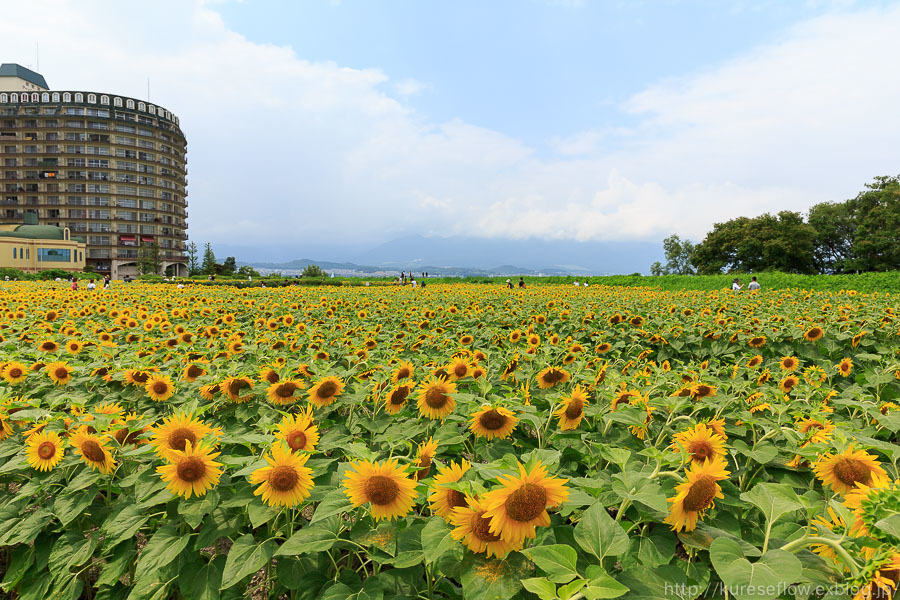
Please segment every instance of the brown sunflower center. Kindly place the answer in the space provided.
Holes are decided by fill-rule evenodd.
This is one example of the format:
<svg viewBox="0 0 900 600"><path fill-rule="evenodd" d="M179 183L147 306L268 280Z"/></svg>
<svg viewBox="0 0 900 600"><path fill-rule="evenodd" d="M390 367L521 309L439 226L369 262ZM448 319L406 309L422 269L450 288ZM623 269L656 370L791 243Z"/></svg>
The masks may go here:
<svg viewBox="0 0 900 600"><path fill-rule="evenodd" d="M485 429L492 431L502 428L507 422L507 417L500 413L496 409L492 409L479 417L479 424Z"/></svg>
<svg viewBox="0 0 900 600"><path fill-rule="evenodd" d="M155 394L160 395L165 394L168 390L168 386L165 382L161 381L157 381L152 385L152 389Z"/></svg>
<svg viewBox="0 0 900 600"><path fill-rule="evenodd" d="M293 430L286 436L286 440L289 446L292 450L298 450L304 448L307 442L307 436L303 431L297 430Z"/></svg>
<svg viewBox="0 0 900 600"><path fill-rule="evenodd" d="M60 367L56 369L55 368L54 375L59 379L65 379L67 378L69 374L68 370L64 367Z"/></svg>
<svg viewBox="0 0 900 600"><path fill-rule="evenodd" d="M511 519L520 522L528 522L540 516L545 511L547 500L546 490L541 486L530 483L526 483L509 495L505 502L505 506L506 512Z"/></svg>
<svg viewBox="0 0 900 600"><path fill-rule="evenodd" d="M501 537L490 532L490 519L483 516L484 512L481 512L473 519L472 532L479 540L486 542L495 542L500 541Z"/></svg>
<svg viewBox="0 0 900 600"><path fill-rule="evenodd" d="M281 385L276 388L276 395L282 398L289 398L293 396L293 394L297 387L295 383L289 382Z"/></svg>
<svg viewBox="0 0 900 600"><path fill-rule="evenodd" d="M187 372L188 377L195 378L203 375L204 371L199 367L195 365L190 365Z"/></svg>
<svg viewBox="0 0 900 600"><path fill-rule="evenodd" d="M270 472L267 480L269 485L278 492L285 492L293 490L299 481L299 476L294 468L286 465L280 465L273 468Z"/></svg>
<svg viewBox="0 0 900 600"><path fill-rule="evenodd" d="M23 372L21 368L17 367L12 367L8 372L9 376L13 378L18 378L22 376Z"/></svg>
<svg viewBox="0 0 900 600"><path fill-rule="evenodd" d="M569 403L565 410L565 414L566 418L572 420L576 419L582 415L584 405L582 400L578 398L573 398Z"/></svg>
<svg viewBox="0 0 900 600"><path fill-rule="evenodd" d="M247 382L242 379L235 379L230 382L228 386L228 390L231 395L238 395L242 389L248 385Z"/></svg>
<svg viewBox="0 0 900 600"><path fill-rule="evenodd" d="M89 461L100 463L105 463L106 456L101 446L95 440L87 440L81 444L81 449L82 453Z"/></svg>
<svg viewBox="0 0 900 600"><path fill-rule="evenodd" d="M454 375L460 378L465 376L468 372L468 366L465 364L457 364L454 368Z"/></svg>
<svg viewBox="0 0 900 600"><path fill-rule="evenodd" d="M682 503L684 510L688 511L697 512L704 510L712 504L717 492L717 485L714 477L707 475L703 475L693 482L689 490Z"/></svg>
<svg viewBox="0 0 900 600"><path fill-rule="evenodd" d="M168 441L170 447L180 451L184 451L186 447L186 443L190 442L192 446L196 446L197 439L196 435L192 430L182 427L177 429L176 429L169 434Z"/></svg>
<svg viewBox="0 0 900 600"><path fill-rule="evenodd" d="M391 392L390 401L391 405L399 405L403 404L406 400L408 396L410 391L407 386L403 386Z"/></svg>
<svg viewBox="0 0 900 600"><path fill-rule="evenodd" d="M701 462L714 456L715 454L715 450L709 442L705 440L695 441L689 445L688 451L692 456L694 461Z"/></svg>
<svg viewBox="0 0 900 600"><path fill-rule="evenodd" d="M858 459L841 457L833 466L833 471L836 478L844 484L853 488L857 482L867 485L871 484L871 470L867 465Z"/></svg>
<svg viewBox="0 0 900 600"><path fill-rule="evenodd" d="M759 365L762 361L763 360L757 357L754 357L749 361L748 366L753 367Z"/></svg>
<svg viewBox="0 0 900 600"><path fill-rule="evenodd" d="M546 383L553 384L557 383L563 379L563 373L556 369L551 369L544 375L543 379Z"/></svg>
<svg viewBox="0 0 900 600"><path fill-rule="evenodd" d="M389 504L398 497L400 489L396 482L392 479L386 476L380 475L375 475L367 479L364 485L364 491L367 498L372 504L381 506Z"/></svg>
<svg viewBox="0 0 900 600"><path fill-rule="evenodd" d="M318 397L325 399L330 398L336 394L338 387L336 383L332 381L324 381L320 386L317 393Z"/></svg>
<svg viewBox="0 0 900 600"><path fill-rule="evenodd" d="M280 378L277 372L271 370L266 373L265 378L269 383L274 383L278 382Z"/></svg>
<svg viewBox="0 0 900 600"><path fill-rule="evenodd" d="M425 401L428 406L434 409L439 409L445 406L449 402L450 398L441 387L433 387L426 392Z"/></svg>
<svg viewBox="0 0 900 600"><path fill-rule="evenodd" d="M699 397L704 397L710 395L712 389L707 385L702 384L697 386L696 392Z"/></svg>
<svg viewBox="0 0 900 600"><path fill-rule="evenodd" d="M138 383L145 383L149 378L149 374L143 372L137 371L132 376L133 380Z"/></svg>
<svg viewBox="0 0 900 600"><path fill-rule="evenodd" d="M192 456L184 459L179 462L176 469L178 478L183 481L192 483L201 479L204 475L206 471L206 466L202 459Z"/></svg>
<svg viewBox="0 0 900 600"><path fill-rule="evenodd" d="M40 444L37 450L37 453L40 458L44 460L48 460L54 456L56 452L56 447L54 443L47 441Z"/></svg>
<svg viewBox="0 0 900 600"><path fill-rule="evenodd" d="M466 500L464 494L456 490L447 490L446 499L447 503L451 509L458 507L465 507L469 505Z"/></svg>
<svg viewBox="0 0 900 600"><path fill-rule="evenodd" d="M397 372L397 379L402 379L410 377L411 374L409 369L405 367L401 367Z"/></svg>
<svg viewBox="0 0 900 600"><path fill-rule="evenodd" d="M41 345L41 349L47 351L51 351L56 349L56 344L52 342L45 342Z"/></svg>

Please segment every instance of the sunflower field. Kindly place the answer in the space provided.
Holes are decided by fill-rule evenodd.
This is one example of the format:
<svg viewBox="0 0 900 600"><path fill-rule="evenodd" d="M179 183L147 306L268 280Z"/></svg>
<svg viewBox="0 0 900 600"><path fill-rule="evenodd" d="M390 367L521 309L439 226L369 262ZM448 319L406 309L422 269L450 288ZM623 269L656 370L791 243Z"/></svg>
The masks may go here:
<svg viewBox="0 0 900 600"><path fill-rule="evenodd" d="M900 304L896 295L847 291L665 291L647 288L547 285L514 290L485 285L433 284L422 290L395 286L251 289L135 284L94 291L59 289L48 282L7 283L0 296L0 592L17 599L417 598L644 599L891 598L900 578Z"/></svg>

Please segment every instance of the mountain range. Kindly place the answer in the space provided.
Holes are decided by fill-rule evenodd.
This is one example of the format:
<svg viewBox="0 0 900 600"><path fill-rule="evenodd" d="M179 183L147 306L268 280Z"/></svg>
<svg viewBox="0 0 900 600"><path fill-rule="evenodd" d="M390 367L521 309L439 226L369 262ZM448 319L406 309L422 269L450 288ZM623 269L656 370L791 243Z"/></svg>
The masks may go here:
<svg viewBox="0 0 900 600"><path fill-rule="evenodd" d="M216 255L237 257L239 264L248 264L256 268L285 271L300 270L310 264L316 264L327 271L369 274L409 271L449 276L476 275L595 275L629 273L648 273L651 262L664 260L661 243L638 241L580 242L561 240L526 239L518 240L457 237L437 238L414 235L399 238L371 247L334 244L328 246L299 244L275 248L256 248L222 245L215 246ZM315 257L296 260L297 255Z"/></svg>

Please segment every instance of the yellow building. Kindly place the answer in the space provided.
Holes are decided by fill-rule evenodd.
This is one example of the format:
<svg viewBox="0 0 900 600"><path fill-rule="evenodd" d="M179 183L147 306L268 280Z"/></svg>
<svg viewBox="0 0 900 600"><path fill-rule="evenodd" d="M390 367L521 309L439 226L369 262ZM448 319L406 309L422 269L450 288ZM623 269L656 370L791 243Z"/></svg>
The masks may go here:
<svg viewBox="0 0 900 600"><path fill-rule="evenodd" d="M84 238L72 237L68 228L35 224L36 219L30 215L26 215L26 223L17 225L0 224L0 268L13 268L27 273L31 273L53 269L60 269L71 272L82 272L85 267L85 258L86 244Z"/></svg>

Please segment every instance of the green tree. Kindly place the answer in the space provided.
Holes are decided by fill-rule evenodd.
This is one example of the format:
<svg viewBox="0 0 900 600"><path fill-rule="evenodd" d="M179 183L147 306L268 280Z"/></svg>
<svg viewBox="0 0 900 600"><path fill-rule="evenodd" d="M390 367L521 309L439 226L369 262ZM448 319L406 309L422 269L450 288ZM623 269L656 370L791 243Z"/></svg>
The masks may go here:
<svg viewBox="0 0 900 600"><path fill-rule="evenodd" d="M138 261L138 269L141 275L159 275L161 271L162 265L160 249L159 245L155 241L151 244L147 245L142 245L139 250Z"/></svg>
<svg viewBox="0 0 900 600"><path fill-rule="evenodd" d="M198 248L195 242L191 241L187 246L188 263L189 273L191 275L196 275L199 271Z"/></svg>
<svg viewBox="0 0 900 600"><path fill-rule="evenodd" d="M776 215L766 214L753 218L741 217L722 223L715 224L714 228L695 249L691 260L700 274L712 274L724 271L749 271L775 270L797 273L815 273L814 256L816 231L804 221L801 214L790 211L781 211Z"/></svg>
<svg viewBox="0 0 900 600"><path fill-rule="evenodd" d="M853 235L851 268L861 271L886 271L900 268L900 177L879 176L872 184L865 185L868 189L847 203L855 220L856 227Z"/></svg>
<svg viewBox="0 0 900 600"><path fill-rule="evenodd" d="M249 265L243 265L237 270L237 274L241 276L250 277L260 277L260 273L259 273Z"/></svg>
<svg viewBox="0 0 900 600"><path fill-rule="evenodd" d="M226 257L225 261L223 262L221 272L225 275L231 275L235 273L237 269L235 257L229 256L231 257Z"/></svg>
<svg viewBox="0 0 900 600"><path fill-rule="evenodd" d="M665 255L667 261L664 270L664 274L694 274L694 270L691 264L691 259L695 246L690 240L681 240L678 235L674 234L663 240L663 247Z"/></svg>
<svg viewBox="0 0 900 600"><path fill-rule="evenodd" d="M201 267L201 272L207 275L211 275L215 274L216 264L216 258L210 243L205 244L203 259Z"/></svg>
<svg viewBox="0 0 900 600"><path fill-rule="evenodd" d="M663 264L659 261L655 261L650 267L650 271L652 276L659 276L664 274Z"/></svg>
<svg viewBox="0 0 900 600"><path fill-rule="evenodd" d="M840 273L845 272L852 267L853 251L853 240L856 229L856 220L847 202L838 203L830 202L825 202L814 205L809 211L807 222L816 232L814 243L814 266L821 273Z"/></svg>
<svg viewBox="0 0 900 600"><path fill-rule="evenodd" d="M302 277L319 278L324 278L328 274L317 265L311 264L305 267L302 273Z"/></svg>

